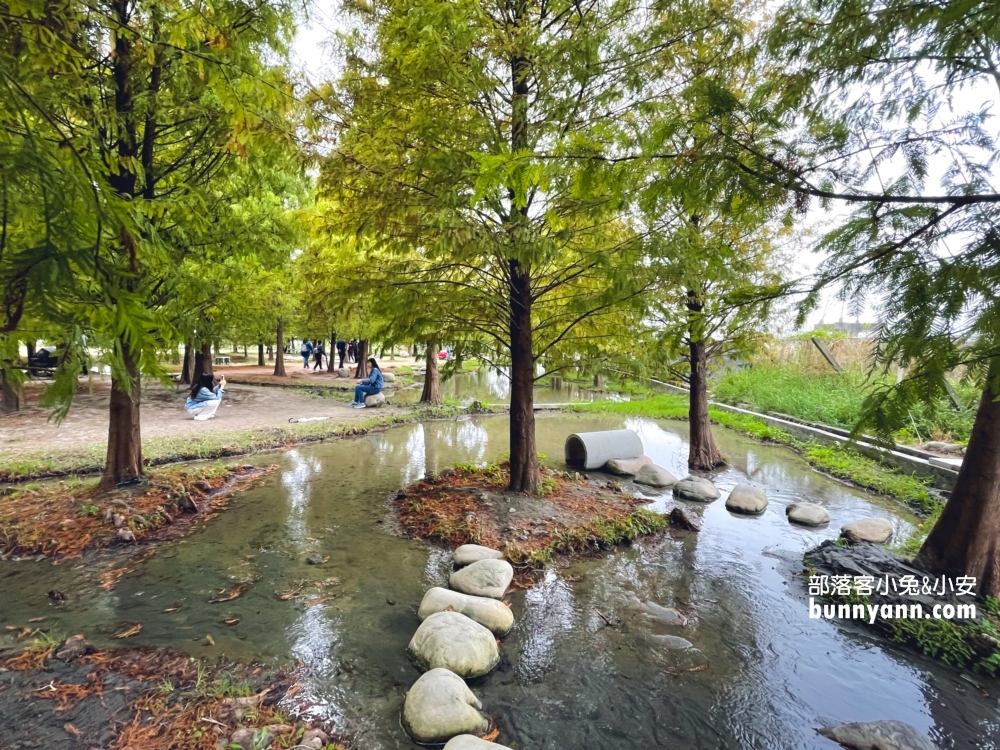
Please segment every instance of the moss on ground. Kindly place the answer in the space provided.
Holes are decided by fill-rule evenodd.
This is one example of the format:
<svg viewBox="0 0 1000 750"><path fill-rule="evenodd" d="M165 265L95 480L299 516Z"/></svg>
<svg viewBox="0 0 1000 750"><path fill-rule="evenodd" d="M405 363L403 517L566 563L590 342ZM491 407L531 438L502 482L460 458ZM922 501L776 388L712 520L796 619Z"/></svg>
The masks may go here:
<svg viewBox="0 0 1000 750"><path fill-rule="evenodd" d="M798 440L788 433L751 416L710 407L709 416L711 421L758 440L785 445L799 452L813 467L838 478L847 480L859 486L897 499L922 516L929 516L939 511L941 504L940 500L930 493L926 483L917 477L903 473L865 456L844 445L824 445L816 442ZM576 411L609 413L653 418L686 420L688 415L687 397L682 394L661 394L641 401L617 402L595 402L568 407Z"/></svg>

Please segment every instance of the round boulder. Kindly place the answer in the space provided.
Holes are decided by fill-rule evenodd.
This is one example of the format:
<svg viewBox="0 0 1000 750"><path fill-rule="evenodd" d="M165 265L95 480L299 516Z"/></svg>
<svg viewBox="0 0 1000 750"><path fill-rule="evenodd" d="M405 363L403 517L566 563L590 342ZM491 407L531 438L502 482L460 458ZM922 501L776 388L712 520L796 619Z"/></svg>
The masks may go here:
<svg viewBox="0 0 1000 750"><path fill-rule="evenodd" d="M461 614L489 629L495 636L503 636L513 627L514 619L511 609L503 603L495 599L464 594L439 587L433 587L425 593L418 610L419 619L424 620L437 612L453 611Z"/></svg>
<svg viewBox="0 0 1000 750"><path fill-rule="evenodd" d="M473 735L460 735L453 738L444 746L444 750L511 750L510 748L478 738Z"/></svg>
<svg viewBox="0 0 1000 750"><path fill-rule="evenodd" d="M841 529L841 536L850 541L855 542L865 541L880 544L885 542L893 535L893 528L891 522L883 518L867 518L845 524Z"/></svg>
<svg viewBox="0 0 1000 750"><path fill-rule="evenodd" d="M384 393L380 393L368 395L364 399L365 406L371 408L380 407L386 403L386 399Z"/></svg>
<svg viewBox="0 0 1000 750"><path fill-rule="evenodd" d="M681 499L698 502L712 502L720 497L720 493L713 483L706 479L695 476L689 476L673 484L673 489L675 496Z"/></svg>
<svg viewBox="0 0 1000 750"><path fill-rule="evenodd" d="M444 742L458 735L469 734L482 734L489 730L489 721L481 712L482 704L459 676L442 667L426 672L416 681L407 694L404 701L402 721L405 730L417 742L432 744Z"/></svg>
<svg viewBox="0 0 1000 750"><path fill-rule="evenodd" d="M396 375L391 372L383 372L383 379L385 383L396 383Z"/></svg>
<svg viewBox="0 0 1000 750"><path fill-rule="evenodd" d="M423 671L439 668L445 668L464 678L478 677L489 673L496 665L500 658L496 640L490 630L457 611L441 611L427 616L414 634L407 648L407 653L419 669Z"/></svg>
<svg viewBox="0 0 1000 750"><path fill-rule="evenodd" d="M495 559L488 559L475 562L451 574L449 578L449 584L452 589L470 595L501 599L504 595L513 578L513 569L508 561Z"/></svg>
<svg viewBox="0 0 1000 750"><path fill-rule="evenodd" d="M853 750L935 750L934 745L912 725L896 720L882 720L871 722L858 722L829 727L820 728L817 732L821 735L838 743L843 747Z"/></svg>
<svg viewBox="0 0 1000 750"><path fill-rule="evenodd" d="M768 505L768 500L763 490L746 485L738 485L731 491L726 503L726 508L732 512L747 515L756 515L762 513Z"/></svg>
<svg viewBox="0 0 1000 750"><path fill-rule="evenodd" d="M674 485L678 480L673 474L666 469L655 464L650 463L642 467L635 473L634 482L636 483L658 488L664 488Z"/></svg>
<svg viewBox="0 0 1000 750"><path fill-rule="evenodd" d="M619 459L610 459L605 465L605 470L611 473L622 475L635 475L644 467L652 464L652 460L646 455L642 455L637 458Z"/></svg>
<svg viewBox="0 0 1000 750"><path fill-rule="evenodd" d="M455 566L465 566L484 559L502 559L503 555L500 551L476 544L463 544L456 549L453 556Z"/></svg>
<svg viewBox="0 0 1000 750"><path fill-rule="evenodd" d="M789 521L801 525L815 527L829 523L830 517L828 511L823 506L813 503L801 502L789 504L786 508L786 515Z"/></svg>

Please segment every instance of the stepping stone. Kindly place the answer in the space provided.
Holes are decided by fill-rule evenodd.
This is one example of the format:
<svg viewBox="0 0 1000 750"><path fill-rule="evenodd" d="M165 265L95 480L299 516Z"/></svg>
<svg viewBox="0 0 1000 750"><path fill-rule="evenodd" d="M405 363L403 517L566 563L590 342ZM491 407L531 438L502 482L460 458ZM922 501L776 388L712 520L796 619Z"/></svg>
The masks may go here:
<svg viewBox="0 0 1000 750"><path fill-rule="evenodd" d="M880 544L885 542L893 535L893 528L891 522L883 518L867 518L845 524L841 529L841 537L853 542L865 541Z"/></svg>
<svg viewBox="0 0 1000 750"><path fill-rule="evenodd" d="M511 609L502 602L495 599L464 594L439 587L433 587L425 593L418 610L418 616L422 621L437 612L454 611L462 614L488 629L496 636L501 637L507 634L513 626L514 618Z"/></svg>
<svg viewBox="0 0 1000 750"><path fill-rule="evenodd" d="M488 597L495 599L502 599L513 578L513 569L508 561L493 559L488 559L475 562L451 574L449 580L449 584L452 589L470 595Z"/></svg>
<svg viewBox="0 0 1000 750"><path fill-rule="evenodd" d="M786 515L789 521L801 525L814 527L824 525L828 523L830 519L828 511L822 506L817 504L804 502L790 504L786 508Z"/></svg>
<svg viewBox="0 0 1000 750"><path fill-rule="evenodd" d="M658 488L664 488L674 485L678 481L676 476L664 468L654 464L648 464L639 469L634 478L635 483Z"/></svg>
<svg viewBox="0 0 1000 750"><path fill-rule="evenodd" d="M673 507L669 514L669 518L672 524L681 529L694 532L700 532L701 528L701 521L692 512L680 507Z"/></svg>
<svg viewBox="0 0 1000 750"><path fill-rule="evenodd" d="M497 550L476 544L463 544L455 550L453 558L455 566L465 566L484 559L502 559L504 554Z"/></svg>
<svg viewBox="0 0 1000 750"><path fill-rule="evenodd" d="M698 502L703 502L707 503L719 498L721 494L714 484L708 480L697 476L689 476L673 484L673 491L675 496L681 499Z"/></svg>
<svg viewBox="0 0 1000 750"><path fill-rule="evenodd" d="M874 722L852 723L817 729L819 734L852 750L936 750L933 744L916 728L903 722L894 720L883 720Z"/></svg>
<svg viewBox="0 0 1000 750"><path fill-rule="evenodd" d="M367 395L364 400L366 407L373 408L380 407L386 403L386 399L384 393L380 393Z"/></svg>
<svg viewBox="0 0 1000 750"><path fill-rule="evenodd" d="M645 466L652 464L652 460L647 456L644 455L637 458L625 459L612 459L607 462L604 467L608 472L620 475L635 475Z"/></svg>
<svg viewBox="0 0 1000 750"><path fill-rule="evenodd" d="M478 738L472 735L460 735L453 738L444 746L444 750L511 750L510 748Z"/></svg>
<svg viewBox="0 0 1000 750"><path fill-rule="evenodd" d="M459 676L446 669L438 668L424 673L414 684L405 696L402 718L403 728L417 742L432 744L445 742L458 735L469 734L485 734L489 728L489 721L481 712L482 704Z"/></svg>
<svg viewBox="0 0 1000 750"><path fill-rule="evenodd" d="M698 649L688 640L677 636L667 635L649 635L648 639L661 647L659 655L667 661L672 669L697 672L708 668L708 660L704 653Z"/></svg>
<svg viewBox="0 0 1000 750"><path fill-rule="evenodd" d="M726 502L726 508L735 513L750 515L754 515L762 513L768 505L768 500L763 490L746 485L737 485L731 492Z"/></svg>
<svg viewBox="0 0 1000 750"><path fill-rule="evenodd" d="M464 678L478 677L489 673L499 661L500 657L496 639L490 630L466 616L454 611L443 611L429 615L418 628L407 647L407 653L419 669L426 671L438 668L445 668Z"/></svg>

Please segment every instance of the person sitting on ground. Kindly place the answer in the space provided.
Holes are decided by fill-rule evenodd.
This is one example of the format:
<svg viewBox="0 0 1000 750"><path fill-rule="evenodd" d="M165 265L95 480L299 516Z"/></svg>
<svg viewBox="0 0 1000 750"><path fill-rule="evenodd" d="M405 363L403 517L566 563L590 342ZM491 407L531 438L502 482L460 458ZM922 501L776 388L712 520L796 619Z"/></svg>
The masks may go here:
<svg viewBox="0 0 1000 750"><path fill-rule="evenodd" d="M366 408L365 398L370 395L374 395L380 393L384 387L384 379L377 363L374 357L369 357L367 362L371 367L370 376L362 380L360 384L356 386L354 400L351 405L354 408Z"/></svg>
<svg viewBox="0 0 1000 750"><path fill-rule="evenodd" d="M210 373L202 373L192 386L189 396L186 401L185 406L186 411L197 421L205 421L215 417L215 413L221 403L226 384L225 378L221 374L214 376Z"/></svg>
<svg viewBox="0 0 1000 750"><path fill-rule="evenodd" d="M317 342L313 351L315 363L313 369L314 372L323 368L323 360L325 353L323 341Z"/></svg>

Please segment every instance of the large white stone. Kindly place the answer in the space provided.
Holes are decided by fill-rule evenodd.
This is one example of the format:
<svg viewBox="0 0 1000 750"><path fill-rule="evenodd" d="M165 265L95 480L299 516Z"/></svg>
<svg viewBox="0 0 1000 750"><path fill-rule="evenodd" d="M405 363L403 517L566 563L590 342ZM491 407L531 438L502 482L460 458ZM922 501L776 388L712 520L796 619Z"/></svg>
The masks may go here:
<svg viewBox="0 0 1000 750"><path fill-rule="evenodd" d="M790 504L786 508L786 514L789 521L798 524L808 526L821 526L829 522L830 518L828 511L822 506L817 504L804 502Z"/></svg>
<svg viewBox="0 0 1000 750"><path fill-rule="evenodd" d="M647 455L643 455L637 458L621 459L611 459L605 465L605 469L609 472L620 475L635 475L645 466L652 464L652 460Z"/></svg>
<svg viewBox="0 0 1000 750"><path fill-rule="evenodd" d="M913 726L897 720L884 720L871 722L845 724L834 727L825 727L817 730L819 734L851 750L935 750L935 746L918 730Z"/></svg>
<svg viewBox="0 0 1000 750"><path fill-rule="evenodd" d="M368 395L365 398L365 403L366 407L373 408L380 407L386 403L386 399L384 393L380 392L380 393Z"/></svg>
<svg viewBox="0 0 1000 750"><path fill-rule="evenodd" d="M439 668L445 668L464 678L480 677L491 671L499 661L499 652L496 640L490 630L466 616L454 611L443 611L429 615L418 628L407 647L407 653L417 666L424 671Z"/></svg>
<svg viewBox="0 0 1000 750"><path fill-rule="evenodd" d="M404 728L415 741L426 743L441 743L461 734L482 734L489 730L489 721L481 712L482 704L459 676L446 669L438 668L426 672L414 684L405 697L402 718Z"/></svg>
<svg viewBox="0 0 1000 750"><path fill-rule="evenodd" d="M503 553L497 550L487 547L475 544L463 544L456 549L454 553L453 559L456 566L464 566L485 559L502 559Z"/></svg>
<svg viewBox="0 0 1000 750"><path fill-rule="evenodd" d="M512 750L508 747L487 741L472 735L460 735L453 738L444 746L444 750Z"/></svg>
<svg viewBox="0 0 1000 750"><path fill-rule="evenodd" d="M853 542L865 541L880 544L885 542L893 535L893 527L890 521L884 518L867 518L845 524L841 529L841 536Z"/></svg>
<svg viewBox="0 0 1000 750"><path fill-rule="evenodd" d="M673 491L676 497L686 500L698 502L711 502L720 497L720 492L711 481L698 476L689 476L673 484Z"/></svg>
<svg viewBox="0 0 1000 750"><path fill-rule="evenodd" d="M513 578L513 569L508 561L493 559L488 559L475 562L451 574L449 580L449 584L452 589L475 596L483 596L498 599L503 597Z"/></svg>
<svg viewBox="0 0 1000 750"><path fill-rule="evenodd" d="M726 503L726 508L732 512L749 515L755 515L763 512L769 503L764 490L746 485L738 485L731 491Z"/></svg>
<svg viewBox="0 0 1000 750"><path fill-rule="evenodd" d="M650 463L639 469L634 478L634 483L660 488L668 487L674 485L678 481L677 477L663 467Z"/></svg>
<svg viewBox="0 0 1000 750"><path fill-rule="evenodd" d="M418 616L422 620L437 612L454 611L466 616L488 629L496 636L506 635L514 625L514 619L511 609L502 602L495 599L469 595L439 587L433 587L425 593L418 610Z"/></svg>
<svg viewBox="0 0 1000 750"><path fill-rule="evenodd" d="M383 379L385 383L396 383L396 375L391 372L383 372Z"/></svg>

